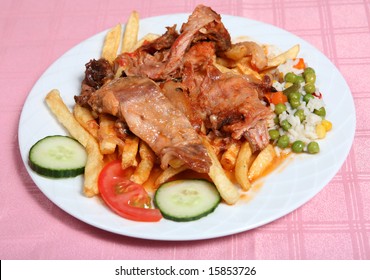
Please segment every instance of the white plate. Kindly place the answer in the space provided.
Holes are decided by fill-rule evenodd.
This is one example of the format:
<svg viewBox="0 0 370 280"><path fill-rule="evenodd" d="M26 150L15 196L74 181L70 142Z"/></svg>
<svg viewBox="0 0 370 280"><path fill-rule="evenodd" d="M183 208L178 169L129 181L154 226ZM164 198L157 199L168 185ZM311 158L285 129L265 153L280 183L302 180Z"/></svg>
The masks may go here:
<svg viewBox="0 0 370 280"><path fill-rule="evenodd" d="M283 168L272 173L264 180L263 185L252 199L242 200L235 206L220 205L213 214L194 222L178 223L162 219L159 223L143 223L126 220L114 214L96 198L85 198L81 192L82 177L56 180L44 178L34 173L28 166L28 153L31 146L38 140L48 135L68 134L51 114L43 100L46 94L52 89L57 88L68 106L72 107L74 103L73 95L79 95L80 83L83 78L84 66L91 58L99 58L106 31L96 35L73 48L51 65L34 86L24 105L19 125L19 144L22 157L27 170L37 186L50 200L71 215L91 225L115 233L140 238L160 240L197 240L225 236L255 228L275 220L298 208L317 194L335 175L345 160L353 140L355 128L355 109L350 90L342 76L333 64L319 51L303 40L281 29L263 23L242 18L224 15L222 20L233 38L248 36L261 43L274 44L283 51L298 43L301 47L300 55L316 70L318 83L326 104L328 118L333 124L333 129L320 144L321 152L315 156L303 155L297 157ZM140 22L140 37L148 33L164 34L166 26L171 26L177 22L178 26L187 21L188 14L175 14L145 19Z"/></svg>

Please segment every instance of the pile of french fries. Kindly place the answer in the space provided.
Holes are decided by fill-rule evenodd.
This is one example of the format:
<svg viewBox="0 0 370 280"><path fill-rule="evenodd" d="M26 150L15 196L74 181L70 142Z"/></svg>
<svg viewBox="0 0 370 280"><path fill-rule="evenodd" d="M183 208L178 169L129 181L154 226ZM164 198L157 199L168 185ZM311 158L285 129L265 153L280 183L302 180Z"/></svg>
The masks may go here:
<svg viewBox="0 0 370 280"><path fill-rule="evenodd" d="M134 168L131 180L139 184L147 182L157 161L156 156L146 143L135 136L129 136L123 140L118 137L115 128L115 117L104 114L97 115L88 109L75 104L72 113L64 103L58 90L53 90L47 94L45 100L51 111L72 136L86 148L87 154L87 160L84 177L83 193L89 198L99 194L98 185L98 177L101 170L108 161L121 159L122 169ZM263 175L266 170L270 167L277 155L273 146L269 145L263 150L258 153L253 153L248 142L233 142L221 151L217 145L218 139L212 141L205 136L201 136L204 144L212 161L212 165L208 175L214 183L224 201L228 204L235 204L239 199L241 193L250 190L252 183ZM139 14L134 10L130 15L123 32L121 23L115 26L106 34L101 56L112 63L119 53L133 51L145 42L158 38L157 34L148 34L138 41L139 21ZM296 58L299 51L299 44L287 51L268 59L265 68L259 72L252 67L247 57L241 57L235 60L232 67L215 58L215 65L223 72L233 71L235 73L251 75L260 80L263 73L283 63L287 60ZM186 170L184 165L173 165L157 174L154 180L154 189L174 176ZM120 76L124 69L118 69L116 77Z"/></svg>

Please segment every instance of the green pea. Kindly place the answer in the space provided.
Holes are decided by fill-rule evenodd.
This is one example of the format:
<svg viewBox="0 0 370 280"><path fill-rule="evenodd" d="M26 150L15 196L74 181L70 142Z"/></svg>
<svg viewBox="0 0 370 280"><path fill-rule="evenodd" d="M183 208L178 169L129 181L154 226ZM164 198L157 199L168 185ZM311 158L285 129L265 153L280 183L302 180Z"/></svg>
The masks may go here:
<svg viewBox="0 0 370 280"><path fill-rule="evenodd" d="M311 67L307 67L307 69L306 67L303 74L304 76L310 73L313 74L311 73L315 74L315 70Z"/></svg>
<svg viewBox="0 0 370 280"><path fill-rule="evenodd" d="M274 129L270 130L269 131L269 135L271 140L276 140L278 139L280 135L278 130Z"/></svg>
<svg viewBox="0 0 370 280"><path fill-rule="evenodd" d="M317 142L313 141L311 142L307 145L307 152L311 154L314 154L319 153L320 149L319 144Z"/></svg>
<svg viewBox="0 0 370 280"><path fill-rule="evenodd" d="M275 108L275 113L279 115L279 114L283 113L287 109L285 104L281 103L280 103L276 105Z"/></svg>
<svg viewBox="0 0 370 280"><path fill-rule="evenodd" d="M297 100L300 100L301 94L298 92L291 92L289 95L289 100L295 100L293 99Z"/></svg>
<svg viewBox="0 0 370 280"><path fill-rule="evenodd" d="M321 108L317 110L316 108L313 112L314 114L315 112L315 114L324 118L326 115L326 111L325 107L321 107Z"/></svg>
<svg viewBox="0 0 370 280"><path fill-rule="evenodd" d="M299 118L301 123L305 120L306 116L305 117L304 111L303 109L299 109L293 114Z"/></svg>
<svg viewBox="0 0 370 280"><path fill-rule="evenodd" d="M316 74L314 73L308 73L306 74L305 74L304 78L306 83L309 83L314 84L316 80Z"/></svg>
<svg viewBox="0 0 370 280"><path fill-rule="evenodd" d="M307 94L311 94L315 92L316 88L314 84L310 83L306 83L308 84L305 84L304 89Z"/></svg>
<svg viewBox="0 0 370 280"><path fill-rule="evenodd" d="M289 120L283 120L281 123L281 127L286 131L287 131L293 126L287 121Z"/></svg>
<svg viewBox="0 0 370 280"><path fill-rule="evenodd" d="M290 93L294 92L299 90L301 86L300 85L299 83L292 83L294 84L289 87L283 90L283 93L288 96L289 96Z"/></svg>
<svg viewBox="0 0 370 280"><path fill-rule="evenodd" d="M296 75L292 72L288 72L284 77L284 79L286 82L295 83L296 79Z"/></svg>
<svg viewBox="0 0 370 280"><path fill-rule="evenodd" d="M296 83L301 83L305 82L305 81L304 77L300 76L301 75L296 75Z"/></svg>
<svg viewBox="0 0 370 280"><path fill-rule="evenodd" d="M310 99L314 98L315 97L311 94L307 93L308 94L304 95L303 100L304 101L307 103L308 103Z"/></svg>
<svg viewBox="0 0 370 280"><path fill-rule="evenodd" d="M289 137L287 135L284 135L280 136L277 142L277 145L278 147L283 149L288 147L289 145Z"/></svg>
<svg viewBox="0 0 370 280"><path fill-rule="evenodd" d="M291 101L290 99L290 104L293 109L295 109L299 107L300 105L301 104L299 98L298 100L296 99L292 99Z"/></svg>
<svg viewBox="0 0 370 280"><path fill-rule="evenodd" d="M274 120L274 124L279 124L279 118L277 116L272 120Z"/></svg>
<svg viewBox="0 0 370 280"><path fill-rule="evenodd" d="M304 147L304 143L302 141L298 140L294 142L291 147L292 151L296 153L301 153L303 151Z"/></svg>
<svg viewBox="0 0 370 280"><path fill-rule="evenodd" d="M315 84L311 83L306 83L304 86L304 91L308 94L313 94L316 90Z"/></svg>

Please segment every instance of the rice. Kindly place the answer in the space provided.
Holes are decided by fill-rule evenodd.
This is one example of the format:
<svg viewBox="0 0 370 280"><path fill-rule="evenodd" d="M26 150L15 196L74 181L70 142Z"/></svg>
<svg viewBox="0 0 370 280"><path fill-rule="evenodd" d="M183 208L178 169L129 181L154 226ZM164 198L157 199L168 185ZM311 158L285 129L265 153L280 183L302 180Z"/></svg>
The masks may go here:
<svg viewBox="0 0 370 280"><path fill-rule="evenodd" d="M301 69L297 69L293 67L297 62L291 59L290 59L285 62L285 63L278 66L277 69L277 70L285 76L285 74L290 73L288 72L293 72L294 74L299 75L303 73L303 70Z"/></svg>
<svg viewBox="0 0 370 280"><path fill-rule="evenodd" d="M325 106L325 105L322 99L314 98L312 100L311 98L306 107L311 111L309 112L313 112L315 109L318 110L323 107Z"/></svg>

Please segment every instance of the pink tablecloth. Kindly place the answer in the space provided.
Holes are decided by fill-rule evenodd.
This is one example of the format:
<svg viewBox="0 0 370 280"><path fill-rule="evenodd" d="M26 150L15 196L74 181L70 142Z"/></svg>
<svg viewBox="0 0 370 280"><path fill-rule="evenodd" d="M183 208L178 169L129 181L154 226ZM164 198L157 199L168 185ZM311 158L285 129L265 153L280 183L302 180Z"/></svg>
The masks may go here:
<svg viewBox="0 0 370 280"><path fill-rule="evenodd" d="M0 14L0 80L1 90L0 97L1 135L2 154L0 161L0 259L370 259L370 115L367 110L370 106L369 74L370 70L370 2L349 0L255 1L183 1L163 0L159 1L95 0L39 0L35 1L17 0L2 0ZM120 22L124 22L132 9L138 10L142 18L170 13L191 12L197 3L209 4L219 13L241 16L269 23L285 29L305 39L329 57L342 73L351 88L357 111L357 125L354 143L345 163L330 183L307 204L275 222L247 232L210 240L187 242L167 242L140 240L103 231L77 220L57 207L42 194L27 173L20 156L17 133L19 119L23 104L31 88L48 66L70 48L85 39Z"/></svg>

